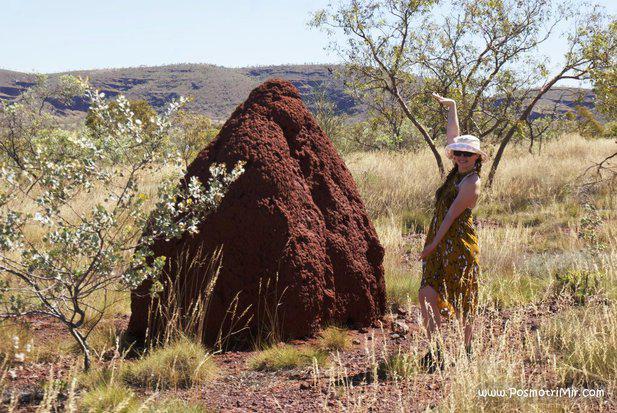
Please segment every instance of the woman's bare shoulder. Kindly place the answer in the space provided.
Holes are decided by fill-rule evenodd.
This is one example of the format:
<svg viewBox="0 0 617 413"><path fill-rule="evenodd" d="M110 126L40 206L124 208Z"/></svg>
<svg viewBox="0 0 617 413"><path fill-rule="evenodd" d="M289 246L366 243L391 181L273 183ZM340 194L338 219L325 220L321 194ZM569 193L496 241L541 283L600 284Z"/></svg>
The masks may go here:
<svg viewBox="0 0 617 413"><path fill-rule="evenodd" d="M472 185L472 186L481 184L481 179L477 172L473 171L467 175L461 180L460 185Z"/></svg>
<svg viewBox="0 0 617 413"><path fill-rule="evenodd" d="M473 184L473 185L480 186L481 184L481 178L476 171L470 175L469 176L467 180Z"/></svg>
<svg viewBox="0 0 617 413"><path fill-rule="evenodd" d="M467 192L467 191L474 192L479 192L481 185L481 179L478 174L474 172L464 178L461 182L459 186L460 190Z"/></svg>

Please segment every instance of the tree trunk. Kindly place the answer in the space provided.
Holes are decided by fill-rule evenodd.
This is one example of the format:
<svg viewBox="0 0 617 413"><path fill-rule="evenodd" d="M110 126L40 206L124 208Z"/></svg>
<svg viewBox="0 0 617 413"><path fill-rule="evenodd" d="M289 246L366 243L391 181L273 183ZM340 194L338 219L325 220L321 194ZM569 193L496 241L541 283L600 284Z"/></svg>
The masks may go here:
<svg viewBox="0 0 617 413"><path fill-rule="evenodd" d="M89 371L91 366L90 354L90 350L86 342L86 339L82 336L80 332L73 328L69 327L70 332L79 345L83 353L84 357L84 371Z"/></svg>
<svg viewBox="0 0 617 413"><path fill-rule="evenodd" d="M519 117L518 122L525 121L531 113L535 105L544 94L554 86L556 82L560 80L569 69L567 66L559 74L554 77L543 86L529 104L523 111ZM516 123L510 127L510 128L503 139L501 140L500 145L490 170L488 178L488 188L492 186L495 174L505 148L514 134L516 129Z"/></svg>
<svg viewBox="0 0 617 413"><path fill-rule="evenodd" d="M405 102L398 92L397 90L388 90L396 99L398 101L406 116L414 125L422 135L424 139L430 148L436 161L442 179L445 175L445 171L442 159L433 141L430 136L426 130L417 120L413 115Z"/></svg>
<svg viewBox="0 0 617 413"><path fill-rule="evenodd" d="M488 177L488 182L487 186L490 188L492 186L495 174L501 158L505 149L507 145L514 133L515 129L513 126L506 135L504 139L502 139L499 147L492 164Z"/></svg>

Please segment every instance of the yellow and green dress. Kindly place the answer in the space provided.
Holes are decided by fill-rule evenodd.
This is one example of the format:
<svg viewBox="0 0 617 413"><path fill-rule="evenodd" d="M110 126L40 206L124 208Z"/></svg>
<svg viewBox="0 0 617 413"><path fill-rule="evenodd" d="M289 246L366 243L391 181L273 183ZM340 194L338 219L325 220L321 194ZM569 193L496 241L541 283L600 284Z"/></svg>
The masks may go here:
<svg viewBox="0 0 617 413"><path fill-rule="evenodd" d="M467 317L472 317L476 310L478 291L478 278L480 271L478 258L479 252L478 239L470 208L467 208L456 218L435 250L422 263L422 274L421 287L430 286L438 293L438 306L442 316L449 317L456 315ZM463 179L476 171L462 174L458 172L450 175L435 200L435 212L429 228L425 243L425 247L431 243L452 203L458 194L458 186Z"/></svg>

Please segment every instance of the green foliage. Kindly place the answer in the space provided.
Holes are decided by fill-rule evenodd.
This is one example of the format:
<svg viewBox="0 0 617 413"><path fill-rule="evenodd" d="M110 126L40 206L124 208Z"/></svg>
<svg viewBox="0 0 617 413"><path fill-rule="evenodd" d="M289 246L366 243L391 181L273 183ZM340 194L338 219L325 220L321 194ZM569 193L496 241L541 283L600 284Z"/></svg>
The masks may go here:
<svg viewBox="0 0 617 413"><path fill-rule="evenodd" d="M209 354L208 355L200 344L190 340L183 338L164 347L151 350L143 359L124 365L121 374L123 381L131 385L158 389L187 388L208 382L215 377L217 369L216 365Z"/></svg>
<svg viewBox="0 0 617 413"><path fill-rule="evenodd" d="M401 217L403 226L402 231L404 235L413 234L423 234L430 224L431 217L426 211L414 209L415 210L408 210L404 211Z"/></svg>
<svg viewBox="0 0 617 413"><path fill-rule="evenodd" d="M413 277L409 275L409 268L401 265L386 269L385 279L386 281L386 295L388 300L388 304L394 307L403 308L410 302L418 302L418 291L420 287L420 277Z"/></svg>
<svg viewBox="0 0 617 413"><path fill-rule="evenodd" d="M131 103L122 96L110 103L97 91L87 88L86 94L91 103L89 127L66 131L53 126L40 111L34 101L18 102L0 107L0 240L0 276L11 284L0 289L0 303L6 315L21 316L34 313L56 318L69 330L84 354L84 367L88 369L90 349L87 340L93 324L86 322L86 310L91 320L100 320L111 304L105 299L97 307L87 300L94 294L105 295L120 284L133 288L159 273L166 257L152 258L151 245L159 238L170 239L197 232L201 220L217 207L229 187L244 170L241 161L229 172L224 164L211 164L209 181L201 183L195 176L181 186L177 181L186 174L177 153L168 143L169 131L173 129L173 116L183 103L182 99L172 102L160 116L144 103ZM156 169L167 170L155 192L149 187L146 177ZM31 98L46 91L44 84L27 95Z"/></svg>
<svg viewBox="0 0 617 413"><path fill-rule="evenodd" d="M606 137L611 138L617 138L617 121L611 121L613 122L608 122L602 126L604 126L604 133Z"/></svg>
<svg viewBox="0 0 617 413"><path fill-rule="evenodd" d="M108 108L112 114L113 121L123 124L129 122L138 121L146 133L155 133L157 128L156 121L157 113L153 107L145 100L128 100L128 107L129 111L120 110L122 101L109 101ZM103 120L91 107L86 114L85 125L96 133L103 125Z"/></svg>
<svg viewBox="0 0 617 413"><path fill-rule="evenodd" d="M75 76L69 75L61 75L55 78L51 78L47 75L43 74L36 74L36 82L34 86L28 89L25 93L21 95L20 104L24 104L31 107L38 115L42 115L43 111L52 107L49 101L54 100L64 105L69 105L75 96L79 96L84 94L88 86L87 81Z"/></svg>
<svg viewBox="0 0 617 413"><path fill-rule="evenodd" d="M188 166L195 156L209 144L219 132L219 128L214 126L211 119L203 114L192 112L185 110L179 110L174 120L175 125L170 134L170 144L180 155L185 165Z"/></svg>
<svg viewBox="0 0 617 413"><path fill-rule="evenodd" d="M604 221L594 204L588 203L584 203L582 207L583 211L580 221L578 232L578 237L584 241L588 250L595 254L599 253L606 249L606 245L598 236L597 230L603 225Z"/></svg>
<svg viewBox="0 0 617 413"><path fill-rule="evenodd" d="M95 364L91 370L79 373L77 379L80 387L88 390L108 386L112 386L116 384L120 386L118 378L119 367L114 363L108 365L100 364ZM125 360L120 359L121 363Z"/></svg>
<svg viewBox="0 0 617 413"><path fill-rule="evenodd" d="M489 186L506 145L512 140L522 139L527 133L537 139L544 128L533 127L536 120L531 115L539 99L561 80L567 78L586 79L596 67L607 67L607 61L617 53L617 44L607 41L609 28L601 11L583 6L575 10L564 1L526 0L471 0L440 2L429 0L376 2L372 0L349 0L315 13L311 24L332 36L331 48L343 56L346 65L340 77L355 95L384 115L394 113L388 109L394 104L412 124L424 143L430 147L440 172L444 173L443 161L436 147L437 139L443 135L444 113L430 100L432 91L457 101L461 132L475 134L500 145L489 174ZM563 65L554 75L548 71L544 59L537 57L542 44L555 35L554 30L573 15L577 15L577 25L567 37L568 49ZM530 89L529 84L546 84L544 88ZM393 136L395 146L400 145L400 133ZM342 32L344 41L340 42L336 32ZM446 14L439 12L437 8L450 10ZM525 122L529 125L529 131L525 132Z"/></svg>
<svg viewBox="0 0 617 413"><path fill-rule="evenodd" d="M583 106L577 106L576 111L578 115L578 131L581 135L586 137L595 138L602 137L605 132L604 127L595 117L591 111L587 108Z"/></svg>
<svg viewBox="0 0 617 413"><path fill-rule="evenodd" d="M599 272L586 270L574 270L574 269L562 273L560 272L555 274L556 286L555 284L556 291L560 294L566 294L572 297L577 305L583 305L587 302L588 298L594 295L598 292L599 280L605 275Z"/></svg>
<svg viewBox="0 0 617 413"><path fill-rule="evenodd" d="M260 352L250 357L247 361L249 368L256 370L273 371L298 368L312 365L314 363L323 366L327 360L328 356L327 352L310 347L295 347L291 345L286 344L275 346Z"/></svg>
<svg viewBox="0 0 617 413"><path fill-rule="evenodd" d="M605 63L595 68L592 73L592 80L594 83L594 91L596 95L596 105L599 111L611 121L617 120L617 54L611 51L613 47L617 44L617 20L613 19L609 25L607 31L601 36L597 36L592 44L595 53L605 54L604 59Z"/></svg>
<svg viewBox="0 0 617 413"><path fill-rule="evenodd" d="M616 89L617 81L617 68L614 66L596 74L595 85L595 91L597 98L596 102L599 111L612 120L617 120L617 93Z"/></svg>

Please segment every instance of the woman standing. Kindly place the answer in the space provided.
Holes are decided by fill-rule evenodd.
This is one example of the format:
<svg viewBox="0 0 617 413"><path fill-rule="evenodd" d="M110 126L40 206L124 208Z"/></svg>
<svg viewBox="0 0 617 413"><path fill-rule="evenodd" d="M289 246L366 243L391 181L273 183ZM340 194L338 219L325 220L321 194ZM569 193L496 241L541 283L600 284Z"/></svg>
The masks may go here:
<svg viewBox="0 0 617 413"><path fill-rule="evenodd" d="M422 279L419 291L419 300L424 324L430 341L435 330L439 328L443 318L457 317L462 323L464 330L464 340L467 353L471 354L472 328L472 317L476 310L477 298L477 279L480 271L478 259L479 246L471 211L475 206L480 193L480 169L487 156L480 148L479 138L471 135L460 135L455 101L432 94L448 110L446 154L455 164L442 185L436 192L435 212L429 228L424 248L419 257L422 262ZM444 365L441 354L438 348L435 354L429 351L422 360L422 364L431 372Z"/></svg>

